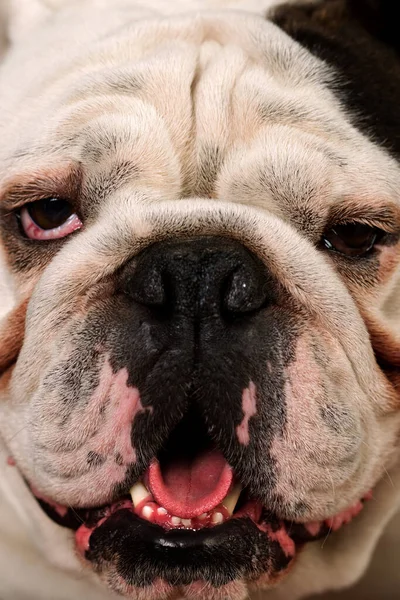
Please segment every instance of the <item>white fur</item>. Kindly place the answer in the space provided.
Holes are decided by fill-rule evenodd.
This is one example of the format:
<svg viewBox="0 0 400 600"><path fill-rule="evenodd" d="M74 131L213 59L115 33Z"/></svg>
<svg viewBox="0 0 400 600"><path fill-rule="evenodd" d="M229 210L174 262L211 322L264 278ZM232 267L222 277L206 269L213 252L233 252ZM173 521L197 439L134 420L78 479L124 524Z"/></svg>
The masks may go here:
<svg viewBox="0 0 400 600"><path fill-rule="evenodd" d="M130 256L135 245L147 244L155 228L177 232L182 223L190 223L193 232L222 232L253 243L259 254L279 276L289 292L342 341L341 353L355 368L357 411L365 400L365 443L372 434L377 446L363 450L363 459L368 466L352 488L348 486L336 506L342 508L358 485L357 492L374 480L385 463L400 486L400 476L392 450L400 419L393 415L389 425L376 415L384 403L384 384L377 370L357 305L327 259L315 254L313 232L307 230L307 211L311 209L324 220L330 207L340 199L356 197L372 203L377 198L397 207L400 184L399 165L352 126L341 105L323 83L335 74L260 15L277 2L157 1L139 3L118 0L109 11L110 1L46 2L26 0L12 4L9 32L13 43L0 71L0 186L5 187L13 178L63 163L81 161L86 175L85 184L99 187L113 160L132 162L138 174L123 178L116 189L106 188L95 224L61 250L37 285L30 309L26 341L13 384L14 402L3 400L0 410L1 432L22 464L32 449L29 432L20 426L32 417L24 400L26 381L37 383L29 367L35 347L44 347L34 366L45 365L49 346L38 337L48 335L59 308L73 305L79 287L104 275L104 252L112 250L106 264L110 272ZM360 576L382 530L400 502L398 488L389 489L381 482L376 490L374 503L347 529L327 540L322 553L317 545L309 546L285 581L275 590L265 593L265 598L298 600L308 594L351 583ZM54 582L63 581L59 598L85 597L99 600L110 596L103 591L94 591L89 574L75 575L80 569L69 548L70 534L49 523L26 491L19 475L2 461L3 515L16 510L22 536L29 537L55 569L40 565ZM217 148L224 158L211 199L199 198L200 172L205 148ZM44 577L29 576L30 599L53 597ZM11 590L16 580L7 567L20 559L17 551L5 562L0 560L3 579ZM106 148L111 136L118 136L117 150L110 156ZM377 309L386 321L385 296ZM35 465L26 464L26 473L36 477ZM47 329L34 329L46 318ZM73 571L67 575L59 570L67 565ZM58 544L45 544L56 535Z"/></svg>

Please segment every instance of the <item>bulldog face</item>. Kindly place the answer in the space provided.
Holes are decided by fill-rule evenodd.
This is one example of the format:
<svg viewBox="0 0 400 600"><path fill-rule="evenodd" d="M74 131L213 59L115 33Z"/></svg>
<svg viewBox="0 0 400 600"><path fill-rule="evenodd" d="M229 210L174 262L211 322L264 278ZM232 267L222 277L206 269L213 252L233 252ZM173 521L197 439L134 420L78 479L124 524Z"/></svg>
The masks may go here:
<svg viewBox="0 0 400 600"><path fill-rule="evenodd" d="M17 308L3 326L0 432L32 492L58 524L71 528L71 548L110 588L130 598L243 598L254 585L269 587L287 576L303 544L343 527L360 512L369 492L398 460L399 401L396 389L399 354L394 325L398 317L397 286L400 221L399 116L390 110L392 97L381 97L388 60L393 67L391 91L400 89L396 52L374 38L356 12L357 7L329 1L313 7L280 7L268 16L226 11L163 18L143 13L130 2L103 7L89 3L38 18L37 26L17 39L1 70L1 221L3 245L18 295ZM375 89L367 88L365 104L353 92L363 82L352 77L370 48L382 63L375 101L381 101L382 118L371 110ZM349 55L352 39L360 44L348 66L333 61ZM336 31L326 42L326 23Z"/></svg>

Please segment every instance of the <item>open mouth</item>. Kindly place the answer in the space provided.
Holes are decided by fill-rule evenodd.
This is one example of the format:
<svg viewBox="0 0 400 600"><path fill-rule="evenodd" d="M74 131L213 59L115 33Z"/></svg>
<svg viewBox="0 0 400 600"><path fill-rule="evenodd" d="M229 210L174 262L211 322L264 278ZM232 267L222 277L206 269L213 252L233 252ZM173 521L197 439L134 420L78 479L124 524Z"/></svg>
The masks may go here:
<svg viewBox="0 0 400 600"><path fill-rule="evenodd" d="M335 517L312 523L297 523L281 520L244 489L227 461L208 436L203 427L188 427L188 420L184 419L173 432L164 448L152 461L141 479L131 487L130 492L111 504L97 508L76 509L60 506L34 492L45 511L59 524L74 529L77 548L83 557L92 563L97 570L111 569L130 586L149 586L160 579L171 586L185 586L197 581L204 581L214 586L226 585L236 579L257 580L262 575L272 582L287 569L304 543L326 536L352 520L362 509L365 498Z"/></svg>

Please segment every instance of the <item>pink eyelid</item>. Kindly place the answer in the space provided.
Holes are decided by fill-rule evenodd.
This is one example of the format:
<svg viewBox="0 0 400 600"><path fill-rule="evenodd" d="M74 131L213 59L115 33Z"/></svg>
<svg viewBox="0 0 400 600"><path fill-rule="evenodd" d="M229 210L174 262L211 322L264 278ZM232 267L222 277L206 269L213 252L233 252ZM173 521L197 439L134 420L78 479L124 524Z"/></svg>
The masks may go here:
<svg viewBox="0 0 400 600"><path fill-rule="evenodd" d="M33 220L29 213L27 208L24 207L21 211L21 221L24 232L30 239L37 240L51 240L63 238L82 227L82 222L76 214L72 214L63 224L53 229L45 230L39 227Z"/></svg>

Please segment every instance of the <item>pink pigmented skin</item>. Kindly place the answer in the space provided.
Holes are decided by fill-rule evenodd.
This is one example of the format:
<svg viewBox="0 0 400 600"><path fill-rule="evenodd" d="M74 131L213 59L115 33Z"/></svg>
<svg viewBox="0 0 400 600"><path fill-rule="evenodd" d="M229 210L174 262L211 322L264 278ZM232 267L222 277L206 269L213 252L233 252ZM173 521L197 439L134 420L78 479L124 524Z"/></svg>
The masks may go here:
<svg viewBox="0 0 400 600"><path fill-rule="evenodd" d="M7 459L7 465L10 466L16 466L16 462L14 458L12 456L8 456Z"/></svg>
<svg viewBox="0 0 400 600"><path fill-rule="evenodd" d="M94 530L89 528L84 525L82 525L77 531L75 535L76 545L79 552L83 555L89 550L89 543L90 537L93 531Z"/></svg>
<svg viewBox="0 0 400 600"><path fill-rule="evenodd" d="M337 531L339 529L344 525L349 523L362 511L363 505L361 500L354 505L344 511L333 517L325 520L325 524L333 531Z"/></svg>
<svg viewBox="0 0 400 600"><path fill-rule="evenodd" d="M43 501L47 504L61 517L65 517L68 511L67 507L57 503L48 498L39 492L35 487L31 485L31 490L34 495L38 500L42 500Z"/></svg>
<svg viewBox="0 0 400 600"><path fill-rule="evenodd" d="M59 474L62 483L53 484L50 491L39 482L35 482L42 491L55 497L57 501L79 508L85 508L104 505L113 498L115 487L126 480L127 468L136 462L136 452L131 437L132 426L138 414L151 413L152 407L142 406L139 389L130 384L128 371L125 367L115 372L107 354L103 358L97 384L83 409L72 414L70 423L61 452L57 451L58 437L45 433L44 445L51 451L43 456L43 464L51 466L52 471ZM100 460L94 467L87 468L90 456ZM65 450L70 444L78 448L75 452Z"/></svg>
<svg viewBox="0 0 400 600"><path fill-rule="evenodd" d="M92 403L93 408L97 407L103 403L106 396L105 389L108 393L109 405L111 409L98 437L95 435L96 443L93 450L101 455L106 455L113 451L120 454L122 464L127 465L136 462L136 454L131 441L131 432L132 424L136 415L146 410L153 410L142 406L138 388L128 386L128 370L124 368L113 374L109 361L107 360L102 370L99 387L94 393Z"/></svg>
<svg viewBox="0 0 400 600"><path fill-rule="evenodd" d="M243 445L247 446L250 441L249 426L249 420L257 414L256 397L256 387L254 383L250 381L249 387L244 390L242 396L242 408L244 415L242 422L237 426L236 431L239 442Z"/></svg>
<svg viewBox="0 0 400 600"><path fill-rule="evenodd" d="M271 541L276 541L280 546L287 557L294 557L296 552L296 548L295 543L290 537L287 532L283 525L275 531L272 528L269 524L265 525L260 528L267 533L268 537Z"/></svg>
<svg viewBox="0 0 400 600"><path fill-rule="evenodd" d="M319 533L321 529L321 522L317 521L313 521L315 522L309 522L304 525L307 531L312 537L316 537Z"/></svg>
<svg viewBox="0 0 400 600"><path fill-rule="evenodd" d="M131 433L132 423L136 414L143 410L138 389L128 387L127 383L128 377L128 373L126 369L121 369L116 375L112 385L110 395L116 397L117 408L110 426L110 435L120 436L117 445L117 449L121 455L125 464L136 461L136 454L131 443Z"/></svg>
<svg viewBox="0 0 400 600"><path fill-rule="evenodd" d="M26 234L30 239L39 240L44 240L59 239L67 236L82 227L82 223L76 214L71 215L62 225L51 229L45 230L36 224L28 212L27 208L23 208L21 212L21 223Z"/></svg>
<svg viewBox="0 0 400 600"><path fill-rule="evenodd" d="M111 515L119 510L125 509L132 510L132 504L130 500L123 500L115 503L106 508L104 516L92 527L88 527L87 525L83 524L76 530L75 535L75 539L77 548L80 553L84 556L89 549L90 543L90 539L91 535L95 529L101 526Z"/></svg>

